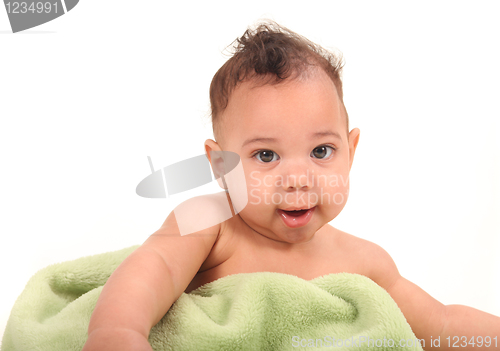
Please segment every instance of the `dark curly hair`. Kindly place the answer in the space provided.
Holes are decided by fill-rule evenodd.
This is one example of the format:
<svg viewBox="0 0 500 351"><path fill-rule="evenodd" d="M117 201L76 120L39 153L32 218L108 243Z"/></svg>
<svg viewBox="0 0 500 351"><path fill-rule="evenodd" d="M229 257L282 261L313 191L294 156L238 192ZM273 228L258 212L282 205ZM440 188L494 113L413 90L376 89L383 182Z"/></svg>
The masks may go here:
<svg viewBox="0 0 500 351"><path fill-rule="evenodd" d="M343 102L343 96L341 76L343 61L341 54L335 54L282 26L273 21L268 20L260 24L254 29L247 29L243 35L232 43L234 50L232 57L217 71L212 80L210 87L211 116L214 134L216 141L220 134L219 125L221 114L228 104L229 97L238 84L246 80L259 80L263 84L278 84L286 79L305 78L309 73L308 67L315 66L323 70L334 83L345 114L348 119Z"/></svg>

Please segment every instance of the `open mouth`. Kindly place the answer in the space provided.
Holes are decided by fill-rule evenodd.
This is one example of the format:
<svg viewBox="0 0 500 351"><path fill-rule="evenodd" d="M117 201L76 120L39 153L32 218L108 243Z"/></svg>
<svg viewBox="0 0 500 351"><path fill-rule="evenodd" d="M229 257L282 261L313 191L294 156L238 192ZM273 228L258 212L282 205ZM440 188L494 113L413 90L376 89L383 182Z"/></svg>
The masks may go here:
<svg viewBox="0 0 500 351"><path fill-rule="evenodd" d="M308 208L310 209L294 210L286 210L278 209L277 212L283 221L285 225L289 227L294 228L300 227L306 225L310 220L316 207Z"/></svg>
<svg viewBox="0 0 500 351"><path fill-rule="evenodd" d="M282 211L289 215L294 217L298 217L306 213L309 209L305 210L296 210L286 211L284 210Z"/></svg>

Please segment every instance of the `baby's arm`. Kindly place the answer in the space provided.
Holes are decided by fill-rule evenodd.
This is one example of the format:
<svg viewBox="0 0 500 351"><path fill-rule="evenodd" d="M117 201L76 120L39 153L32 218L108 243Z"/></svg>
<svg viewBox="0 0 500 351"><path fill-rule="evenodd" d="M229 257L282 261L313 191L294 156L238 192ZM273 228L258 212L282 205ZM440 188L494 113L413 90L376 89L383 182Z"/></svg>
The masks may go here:
<svg viewBox="0 0 500 351"><path fill-rule="evenodd" d="M196 274L212 248L220 231L220 224L211 227L186 236L180 236L175 217L173 211L168 217L162 227L147 239L144 244L127 257L109 278L101 293L91 318L88 330L88 339L82 351L114 350L125 351L152 351L148 338L151 328L162 318L172 305L183 292Z"/></svg>
<svg viewBox="0 0 500 351"><path fill-rule="evenodd" d="M425 345L424 350L455 350L459 349L466 350L473 349L478 346L478 340L482 341L481 349L500 350L500 318L491 314L486 313L470 307L459 305L444 305L433 298L423 290L400 275L391 257L383 249L376 247L374 258L378 266L374 269L372 279L388 291L403 313L418 339L425 339ZM489 349L485 340L487 336L491 337ZM440 347L436 347L438 336L440 341ZM431 346L431 337L435 344ZM475 346L468 342L476 342Z"/></svg>

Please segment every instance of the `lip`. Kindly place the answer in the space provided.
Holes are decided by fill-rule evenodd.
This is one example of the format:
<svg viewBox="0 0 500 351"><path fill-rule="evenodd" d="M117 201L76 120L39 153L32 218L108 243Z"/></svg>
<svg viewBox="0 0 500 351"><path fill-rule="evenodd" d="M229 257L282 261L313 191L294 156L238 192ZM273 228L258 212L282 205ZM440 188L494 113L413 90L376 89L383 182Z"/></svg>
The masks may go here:
<svg viewBox="0 0 500 351"><path fill-rule="evenodd" d="M283 209L280 210L287 211L291 211L306 210L310 209L314 207L316 206L311 207L291 207Z"/></svg>
<svg viewBox="0 0 500 351"><path fill-rule="evenodd" d="M316 208L316 206L308 209L304 208L305 212L298 216L293 216L285 211L295 211L293 210L288 210L278 209L277 212L280 217L283 221L285 225L291 228L296 228L304 226L310 221ZM300 208L296 208L297 210L301 210Z"/></svg>

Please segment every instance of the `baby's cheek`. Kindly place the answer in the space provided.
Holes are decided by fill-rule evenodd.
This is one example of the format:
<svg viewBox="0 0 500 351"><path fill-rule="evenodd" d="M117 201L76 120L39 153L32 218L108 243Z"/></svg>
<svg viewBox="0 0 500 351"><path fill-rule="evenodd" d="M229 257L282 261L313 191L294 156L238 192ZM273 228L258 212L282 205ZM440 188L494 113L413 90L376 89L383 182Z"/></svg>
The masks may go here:
<svg viewBox="0 0 500 351"><path fill-rule="evenodd" d="M249 186L247 187L248 193L248 197L249 201L247 206L254 206L260 204L262 201L260 194L259 188L255 187L251 187Z"/></svg>
<svg viewBox="0 0 500 351"><path fill-rule="evenodd" d="M316 192L315 192L318 196L320 204L328 206L339 206L343 207L347 200L349 192L349 179L338 175L331 175L327 178L322 178L322 181L317 183Z"/></svg>
<svg viewBox="0 0 500 351"><path fill-rule="evenodd" d="M250 173L250 174L246 176L246 183L247 191L249 199L252 198L256 201L259 199L263 199L267 196L273 191L274 187L274 178L270 176L264 176L259 172L254 171Z"/></svg>
<svg viewBox="0 0 500 351"><path fill-rule="evenodd" d="M261 206L265 205L268 201L269 195L270 192L268 188L262 184L259 184L259 186L254 185L256 184L248 183L247 186L248 202L248 206Z"/></svg>

